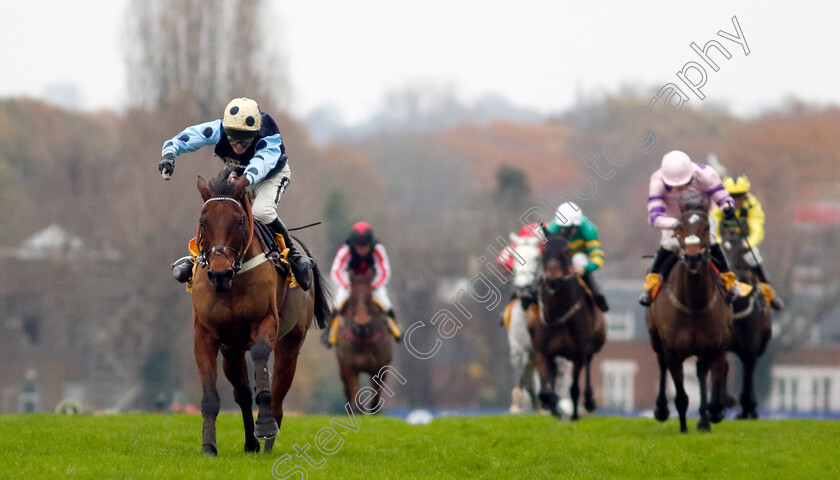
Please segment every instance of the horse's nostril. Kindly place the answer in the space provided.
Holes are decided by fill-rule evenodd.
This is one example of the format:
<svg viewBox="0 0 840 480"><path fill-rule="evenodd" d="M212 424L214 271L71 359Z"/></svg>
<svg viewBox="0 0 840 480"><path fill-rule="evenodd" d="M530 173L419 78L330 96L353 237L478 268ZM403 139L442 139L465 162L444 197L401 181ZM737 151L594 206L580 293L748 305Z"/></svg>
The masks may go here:
<svg viewBox="0 0 840 480"><path fill-rule="evenodd" d="M233 277L233 270L225 270L223 271L209 271L208 276L211 282L215 284L220 283L231 281Z"/></svg>

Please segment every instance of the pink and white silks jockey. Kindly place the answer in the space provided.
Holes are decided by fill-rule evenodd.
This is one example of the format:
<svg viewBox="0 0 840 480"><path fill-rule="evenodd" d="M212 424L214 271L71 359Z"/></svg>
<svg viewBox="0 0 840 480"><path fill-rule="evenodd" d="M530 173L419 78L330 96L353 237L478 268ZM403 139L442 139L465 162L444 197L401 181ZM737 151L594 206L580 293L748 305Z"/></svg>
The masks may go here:
<svg viewBox="0 0 840 480"><path fill-rule="evenodd" d="M674 150L663 156L661 167L651 175L647 205L648 219L651 226L661 231L660 246L645 282L644 291L639 300L642 305L650 306L652 299L651 292L660 281L660 275L665 264L667 259L679 249L679 240L672 235L679 225L680 209L680 200L690 203L700 203L707 197L710 201L710 208L715 205L719 206L727 218L734 217L734 201L723 185L719 174L709 166L692 162L686 153ZM712 257L727 285L727 289L731 290L734 285L734 278L724 253L717 241L715 219L709 214L710 227L709 242ZM731 293L727 300L734 300Z"/></svg>

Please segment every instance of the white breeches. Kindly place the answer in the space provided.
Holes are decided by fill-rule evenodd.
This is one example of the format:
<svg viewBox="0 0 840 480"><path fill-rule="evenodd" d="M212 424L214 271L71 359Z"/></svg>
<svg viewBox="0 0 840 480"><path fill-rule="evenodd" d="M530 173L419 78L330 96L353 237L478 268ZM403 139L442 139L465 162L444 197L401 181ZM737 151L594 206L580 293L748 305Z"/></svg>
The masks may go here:
<svg viewBox="0 0 840 480"><path fill-rule="evenodd" d="M277 212L277 206L283 193L290 183L291 174L288 162L282 170L252 186L248 187L247 191L252 203L252 207L254 218L264 224L268 224L278 217Z"/></svg>
<svg viewBox="0 0 840 480"><path fill-rule="evenodd" d="M392 305L387 293L386 286L383 285L373 290L372 295L374 299L378 302L386 312L392 309ZM344 303L350 296L350 289L342 286L337 286L334 291L335 310L339 310Z"/></svg>

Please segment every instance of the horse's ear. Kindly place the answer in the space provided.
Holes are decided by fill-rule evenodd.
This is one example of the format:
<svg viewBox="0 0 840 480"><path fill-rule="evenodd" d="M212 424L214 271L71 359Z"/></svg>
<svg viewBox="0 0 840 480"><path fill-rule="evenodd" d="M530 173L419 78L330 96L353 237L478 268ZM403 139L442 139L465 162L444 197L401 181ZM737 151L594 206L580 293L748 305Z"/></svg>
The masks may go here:
<svg viewBox="0 0 840 480"><path fill-rule="evenodd" d="M245 188L249 185L249 181L245 175L242 175L236 182L232 193L232 197L238 199L244 196Z"/></svg>
<svg viewBox="0 0 840 480"><path fill-rule="evenodd" d="M212 198L212 193L209 188L205 180L199 175L197 179L197 187L202 197L205 202L211 198Z"/></svg>

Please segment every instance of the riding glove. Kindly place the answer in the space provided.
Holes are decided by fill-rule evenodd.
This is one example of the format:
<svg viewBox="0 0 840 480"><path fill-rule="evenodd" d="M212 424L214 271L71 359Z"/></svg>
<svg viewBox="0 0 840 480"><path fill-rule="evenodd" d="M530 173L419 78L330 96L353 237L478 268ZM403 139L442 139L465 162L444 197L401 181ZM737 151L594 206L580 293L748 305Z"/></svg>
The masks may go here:
<svg viewBox="0 0 840 480"><path fill-rule="evenodd" d="M174 162L174 156L170 153L166 153L158 164L158 169L165 180L169 180L173 174L175 165Z"/></svg>

